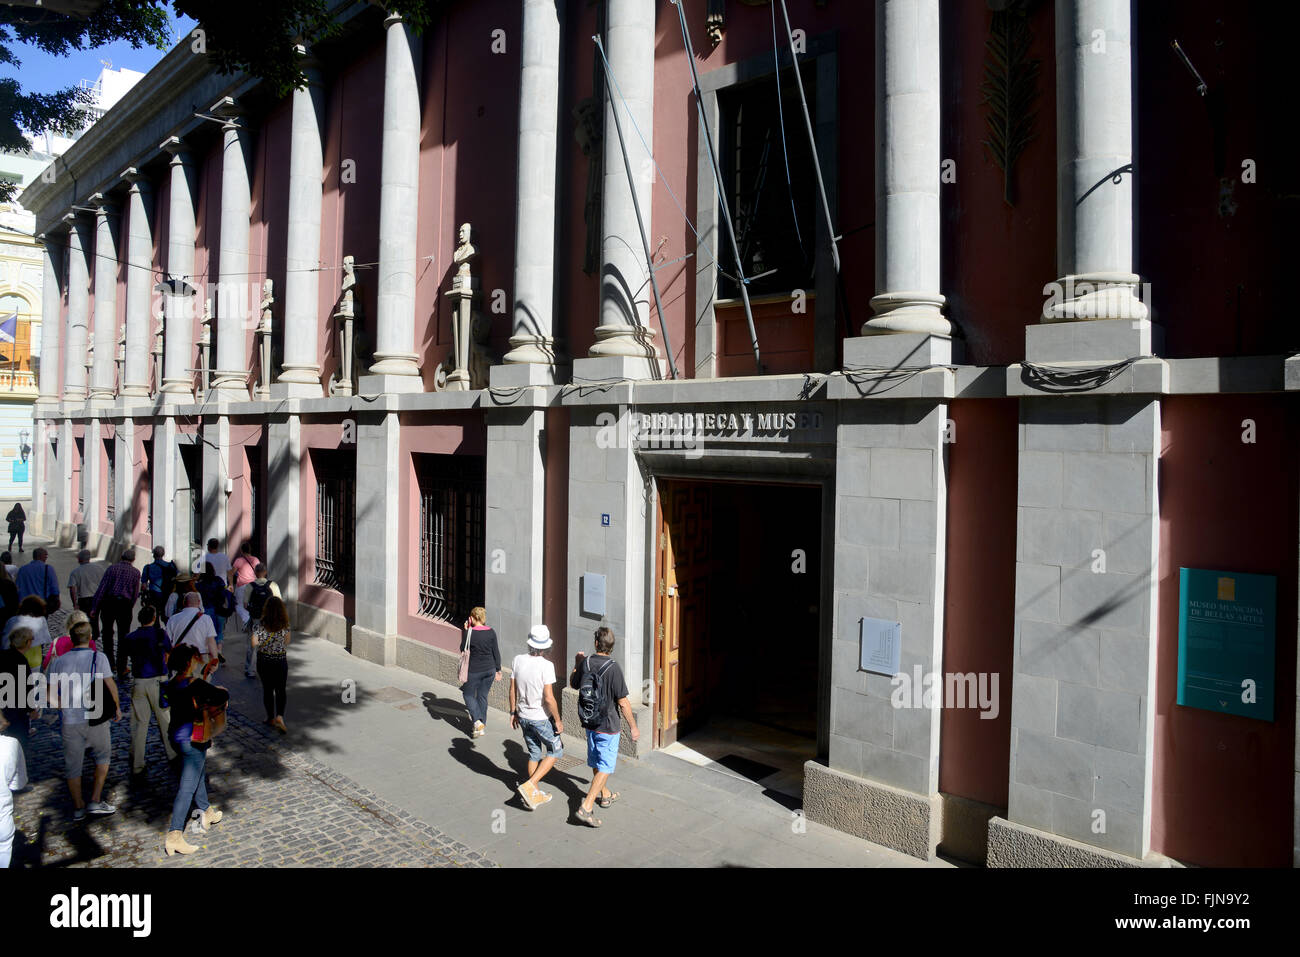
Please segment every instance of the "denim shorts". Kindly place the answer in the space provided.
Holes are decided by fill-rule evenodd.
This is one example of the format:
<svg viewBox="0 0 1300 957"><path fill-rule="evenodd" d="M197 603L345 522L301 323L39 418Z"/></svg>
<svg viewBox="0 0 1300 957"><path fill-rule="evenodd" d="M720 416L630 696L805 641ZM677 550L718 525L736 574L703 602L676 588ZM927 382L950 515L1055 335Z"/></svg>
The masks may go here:
<svg viewBox="0 0 1300 957"><path fill-rule="evenodd" d="M556 733L550 719L534 720L520 717L519 720L525 742L528 748L529 760L536 762L542 760L544 747L547 755L558 758L563 755L563 747L560 735Z"/></svg>
<svg viewBox="0 0 1300 957"><path fill-rule="evenodd" d="M607 773L613 773L615 769L619 748L621 733L609 734L587 730L588 766L597 771Z"/></svg>

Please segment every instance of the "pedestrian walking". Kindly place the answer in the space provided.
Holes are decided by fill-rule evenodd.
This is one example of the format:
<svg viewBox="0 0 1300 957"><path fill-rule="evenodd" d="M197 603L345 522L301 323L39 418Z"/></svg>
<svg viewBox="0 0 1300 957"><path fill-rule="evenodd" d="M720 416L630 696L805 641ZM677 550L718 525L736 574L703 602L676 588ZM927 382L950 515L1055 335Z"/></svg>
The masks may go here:
<svg viewBox="0 0 1300 957"><path fill-rule="evenodd" d="M102 563L92 562L93 553L83 548L77 555L78 564L69 575L67 583L71 608L85 612L89 617L92 630L92 637L95 642L99 642L100 632L98 617L94 611L94 597L107 569ZM108 656L112 665L114 659L110 649Z"/></svg>
<svg viewBox="0 0 1300 957"><path fill-rule="evenodd" d="M288 733L284 720L287 686L287 649L291 640L291 630L286 606L279 597L269 597L266 602L261 618L254 626L249 643L257 651L257 673L262 683L264 704L267 714L266 723L274 727L282 733Z"/></svg>
<svg viewBox="0 0 1300 957"><path fill-rule="evenodd" d="M0 563L11 579L16 579L18 570L18 566L13 563L12 555L10 551L5 551L0 554Z"/></svg>
<svg viewBox="0 0 1300 957"><path fill-rule="evenodd" d="M9 868L11 860L13 839L15 834L13 806L13 792L27 789L27 776L24 755L18 740L7 735L7 723L4 715L0 713L0 870Z"/></svg>
<svg viewBox="0 0 1300 957"><path fill-rule="evenodd" d="M231 564L234 588L238 589L252 582L257 576L256 570L261 561L252 553L252 544L246 541L241 544L239 554Z"/></svg>
<svg viewBox="0 0 1300 957"><path fill-rule="evenodd" d="M173 583L178 573L178 569L174 562L165 559L165 547L156 545L152 550L153 561L145 565L141 575L141 591L142 601L153 605L159 613L159 623L166 623L167 615L163 612L167 601L172 592Z"/></svg>
<svg viewBox="0 0 1300 957"><path fill-rule="evenodd" d="M517 788L528 809L533 810L552 799L552 795L540 788L540 782L563 754L562 734L563 724L553 689L556 679L555 666L544 654L553 644L548 627L539 623L530 630L527 641L528 651L515 657L511 665L510 696L511 727L521 729L528 752L528 778Z"/></svg>
<svg viewBox="0 0 1300 957"><path fill-rule="evenodd" d="M467 675L461 689L472 723L471 737L476 738L485 734L489 693L493 682L501 680L501 660L497 636L494 630L486 625L486 613L483 607L474 607L463 626L465 632L460 652L469 651Z"/></svg>
<svg viewBox="0 0 1300 957"><path fill-rule="evenodd" d="M53 646L53 641L46 614L44 601L33 595L22 599L18 606L18 613L9 619L0 638L0 648L8 647L13 631L19 628L30 628L34 634L33 645L42 660Z"/></svg>
<svg viewBox="0 0 1300 957"><path fill-rule="evenodd" d="M10 618L17 614L20 601L16 585L1 555L0 558L0 631Z"/></svg>
<svg viewBox="0 0 1300 957"><path fill-rule="evenodd" d="M141 589L141 573L134 565L136 554L134 548L127 548L102 577L93 597L91 614L100 616L105 654L116 667L116 675L130 675L130 666L125 652L123 639L131 629L134 606ZM117 654L114 657L114 641L115 633L118 641Z"/></svg>
<svg viewBox="0 0 1300 957"><path fill-rule="evenodd" d="M215 631L208 616L202 611L200 595L191 591L184 595L183 606L167 620L166 632L172 646L173 654L183 643L193 647L201 660L201 674L205 679L219 666L219 657L215 637Z"/></svg>
<svg viewBox="0 0 1300 957"><path fill-rule="evenodd" d="M191 569L195 576L201 576L204 571L204 565L209 562L213 565L216 575L224 582L228 584L231 576L231 562L229 556L220 550L220 541L216 538L210 538L207 542L207 552L195 561Z"/></svg>
<svg viewBox="0 0 1300 957"><path fill-rule="evenodd" d="M19 569L15 579L20 600L33 595L42 599L45 606L45 613L47 617L60 607L60 588L54 569L47 564L48 552L44 547L39 547L34 550L32 560Z"/></svg>
<svg viewBox="0 0 1300 957"><path fill-rule="evenodd" d="M185 596L191 593L197 594L197 579L188 573L183 572L174 577L172 589L165 602L163 619L166 623L178 610L184 607Z"/></svg>
<svg viewBox="0 0 1300 957"><path fill-rule="evenodd" d="M259 562L255 567L253 580L239 588L237 595L236 612L250 640L246 643L245 676L251 678L257 677L254 667L254 657L255 653L251 637L254 627L262 618L266 603L270 597L282 598L278 584L268 578L266 566Z"/></svg>
<svg viewBox="0 0 1300 957"><path fill-rule="evenodd" d="M220 662L225 662L222 650L226 622L235 610L235 597L228 589L226 580L218 576L212 563L209 561L204 564L204 572L200 577L196 585L205 612L213 623Z"/></svg>
<svg viewBox="0 0 1300 957"><path fill-rule="evenodd" d="M164 685L164 693L169 703L171 724L169 729L172 745L182 760L180 780L172 811L164 847L167 855L192 853L199 849L185 841L184 830L192 804L200 811L200 825L204 830L221 821L223 813L208 801L205 775L206 755L211 743L203 728L206 708L224 709L228 705L229 694L225 689L213 686L199 676L202 663L192 645L178 645L172 652L168 663L174 676ZM196 741L196 724L200 729Z"/></svg>
<svg viewBox="0 0 1300 957"><path fill-rule="evenodd" d="M133 776L144 773L147 738L151 717L156 718L168 760L173 760L177 755L169 734L169 708L162 704L161 687L167 676L167 661L172 645L164 630L157 623L157 610L149 604L139 609L138 618L139 628L127 635L123 642L125 653L129 658L134 679L131 704L131 759Z"/></svg>
<svg viewBox="0 0 1300 957"><path fill-rule="evenodd" d="M6 517L9 533L9 551L12 551L15 538L18 542L20 555L23 551L23 539L25 531L26 515L20 503L15 503Z"/></svg>
<svg viewBox="0 0 1300 957"><path fill-rule="evenodd" d="M44 665L47 669L51 661L67 653L73 649L74 643L70 633L73 627L80 623L90 624L90 618L85 612L74 611L65 617L68 632L54 639L53 643L45 650ZM91 650L100 651L103 650L92 637L88 646Z"/></svg>
<svg viewBox="0 0 1300 957"><path fill-rule="evenodd" d="M102 800L102 791L107 777L111 755L110 722L121 720L120 697L105 654L90 649L91 631L88 621L74 614L70 619L77 619L70 630L73 649L49 664L49 704L60 711L65 776L74 807L74 821L82 821L88 814L100 816L115 813L116 807ZM94 765L93 786L90 803L83 801L82 766L87 748L92 751Z"/></svg>
<svg viewBox="0 0 1300 957"><path fill-rule="evenodd" d="M9 647L0 651L0 679L11 692L0 691L0 696L12 693L13 697L0 711L7 726L0 734L19 741L25 761L30 749L30 720L39 716L39 710L27 707L30 703L31 678L40 671L40 658L34 669L26 653L32 645L34 635L29 627L20 627L11 632Z"/></svg>
<svg viewBox="0 0 1300 957"><path fill-rule="evenodd" d="M578 820L592 827L602 827L602 821L594 816L594 804L606 809L621 798L619 792L608 790L607 783L616 766L621 736L620 712L627 721L633 743L639 739L639 731L631 708L628 690L620 665L610 656L615 643L614 633L609 627L601 626L594 634L595 655L590 659L579 651L570 678L570 685L579 691L578 713L587 735L588 765L593 771L592 783L576 814Z"/></svg>

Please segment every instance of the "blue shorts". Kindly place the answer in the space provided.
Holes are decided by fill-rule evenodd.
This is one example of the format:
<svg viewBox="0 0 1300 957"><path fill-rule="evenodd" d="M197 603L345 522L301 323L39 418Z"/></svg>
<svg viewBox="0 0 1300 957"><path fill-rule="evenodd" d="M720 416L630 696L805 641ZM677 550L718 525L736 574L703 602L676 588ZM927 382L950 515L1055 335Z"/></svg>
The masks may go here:
<svg viewBox="0 0 1300 957"><path fill-rule="evenodd" d="M588 766L597 771L607 773L613 773L615 769L619 748L621 733L609 734L587 730Z"/></svg>
<svg viewBox="0 0 1300 957"><path fill-rule="evenodd" d="M563 747L560 735L556 733L550 719L533 720L520 717L519 721L528 750L530 761L537 762L543 758L543 748L547 755L558 758L563 755Z"/></svg>

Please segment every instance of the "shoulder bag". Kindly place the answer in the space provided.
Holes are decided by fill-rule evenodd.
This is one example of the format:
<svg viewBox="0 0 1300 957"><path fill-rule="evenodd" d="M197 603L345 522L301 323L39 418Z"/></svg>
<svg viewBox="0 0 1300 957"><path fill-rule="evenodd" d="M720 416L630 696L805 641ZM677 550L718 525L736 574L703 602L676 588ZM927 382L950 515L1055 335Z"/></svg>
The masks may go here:
<svg viewBox="0 0 1300 957"><path fill-rule="evenodd" d="M466 629L465 645L463 650L460 653L459 662L458 679L459 683L463 684L467 681L470 657L470 650L472 638L472 629Z"/></svg>

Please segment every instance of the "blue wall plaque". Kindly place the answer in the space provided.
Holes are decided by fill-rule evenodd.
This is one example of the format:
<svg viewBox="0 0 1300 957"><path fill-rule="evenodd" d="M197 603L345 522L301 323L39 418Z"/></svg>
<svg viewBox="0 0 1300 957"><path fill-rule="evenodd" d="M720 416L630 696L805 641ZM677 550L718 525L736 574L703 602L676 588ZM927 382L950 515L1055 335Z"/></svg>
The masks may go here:
<svg viewBox="0 0 1300 957"><path fill-rule="evenodd" d="M1178 687L1177 704L1270 721L1274 718L1276 614L1276 576L1180 568Z"/></svg>

